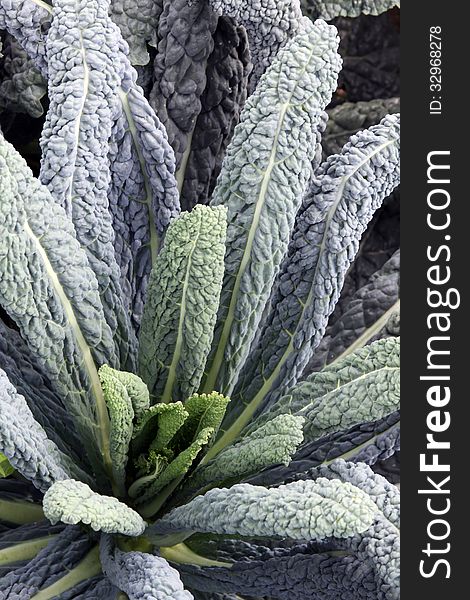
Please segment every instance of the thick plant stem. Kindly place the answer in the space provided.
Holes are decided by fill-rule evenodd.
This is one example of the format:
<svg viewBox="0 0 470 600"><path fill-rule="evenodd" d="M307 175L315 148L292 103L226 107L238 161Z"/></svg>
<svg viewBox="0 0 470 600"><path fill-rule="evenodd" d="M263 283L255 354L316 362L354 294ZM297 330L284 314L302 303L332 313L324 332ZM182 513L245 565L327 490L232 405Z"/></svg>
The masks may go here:
<svg viewBox="0 0 470 600"><path fill-rule="evenodd" d="M37 555L39 551L45 547L57 536L54 535L46 536L20 543L14 543L10 546L0 550L0 566L11 564L22 561L31 559Z"/></svg>
<svg viewBox="0 0 470 600"><path fill-rule="evenodd" d="M233 565L227 562L217 561L209 559L194 552L184 543L180 543L170 547L160 547L159 550L161 556L171 562L181 564L186 564L209 567L225 567L229 568Z"/></svg>
<svg viewBox="0 0 470 600"><path fill-rule="evenodd" d="M7 500L0 499L0 519L7 522L17 525L22 525L37 522L45 519L42 507L40 505L30 502Z"/></svg>

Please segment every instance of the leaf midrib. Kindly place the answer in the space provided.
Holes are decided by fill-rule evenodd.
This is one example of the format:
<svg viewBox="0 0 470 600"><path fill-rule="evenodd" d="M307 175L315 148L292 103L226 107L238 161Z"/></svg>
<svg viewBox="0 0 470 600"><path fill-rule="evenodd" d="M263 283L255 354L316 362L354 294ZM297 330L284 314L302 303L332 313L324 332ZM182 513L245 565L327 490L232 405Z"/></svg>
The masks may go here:
<svg viewBox="0 0 470 600"><path fill-rule="evenodd" d="M110 422L98 373L92 354L91 350L81 329L73 307L50 261L46 251L42 245L39 238L35 235L27 220L24 224L24 230L36 249L44 265L51 284L59 299L63 308L65 314L82 355L85 368L91 384L91 389L95 402L97 415L98 441L106 470L112 480L112 464L110 454Z"/></svg>

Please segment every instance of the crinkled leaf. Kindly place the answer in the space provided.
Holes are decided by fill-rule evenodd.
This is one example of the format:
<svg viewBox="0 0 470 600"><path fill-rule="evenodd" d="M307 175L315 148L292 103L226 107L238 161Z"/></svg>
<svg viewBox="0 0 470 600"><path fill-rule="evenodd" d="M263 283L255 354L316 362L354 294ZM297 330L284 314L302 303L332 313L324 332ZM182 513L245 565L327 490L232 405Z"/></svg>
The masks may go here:
<svg viewBox="0 0 470 600"><path fill-rule="evenodd" d="M48 92L50 104L41 139L42 156L40 178L74 223L77 239L85 250L91 267L96 275L105 318L112 332L116 346L116 356L109 356L110 366L132 369L135 364L136 342L128 315L124 308L119 268L115 259L114 234L107 194L110 181L109 154L109 140L113 123L112 119L118 103L117 90L123 75L120 61L116 60L115 49L120 43L120 32L108 17L109 0L91 0L85 3L74 0L56 0L54 4L52 23L46 41L48 68Z"/></svg>
<svg viewBox="0 0 470 600"><path fill-rule="evenodd" d="M48 22L50 19L50 13L45 4L40 6L33 0L14 0L0 3L0 29L6 30L17 39L30 58L34 59L37 68L45 75L47 70L46 49L45 44L43 27L47 27Z"/></svg>
<svg viewBox="0 0 470 600"><path fill-rule="evenodd" d="M129 444L132 437L134 413L133 406L126 388L119 378L115 376L116 371L106 365L102 365L98 372L103 392L104 397L108 410L110 421L110 454L115 483L121 496L125 495L126 466L128 459Z"/></svg>
<svg viewBox="0 0 470 600"><path fill-rule="evenodd" d="M40 590L44 592L60 588L61 583L73 580L76 576L80 576L80 566L84 562L87 567L82 578L92 577L98 573L100 568L96 550L91 550L91 539L78 527L67 527L52 538L49 544L43 549L28 563L19 567L0 579L0 594L6 594L5 598L33 598ZM56 593L49 597L57 597Z"/></svg>
<svg viewBox="0 0 470 600"><path fill-rule="evenodd" d="M83 452L83 446L77 435L75 426L71 416L65 408L60 396L55 392L51 383L44 375L37 361L17 331L8 327L0 320L0 368L4 370L14 387L25 399L35 419L43 428L49 438L64 452L73 457L76 464L86 464L86 456Z"/></svg>
<svg viewBox="0 0 470 600"><path fill-rule="evenodd" d="M154 63L154 83L150 96L150 102L156 113L168 131L168 137L175 153L177 169L181 174L177 176L180 190L183 182L185 167L196 120L201 110L200 98L206 86L206 71L208 58L213 48L212 36L216 28L217 18L205 0L163 0L163 10L158 25L158 50Z"/></svg>
<svg viewBox="0 0 470 600"><path fill-rule="evenodd" d="M386 116L380 124L353 136L340 154L329 157L314 177L297 219L288 254L283 264L271 303L271 311L265 321L256 347L252 349L248 363L231 399L238 412L243 411L227 433L226 439L231 439L246 425L257 409L271 405L297 381L323 336L330 316L339 297L346 273L357 252L360 238L376 210L399 182L399 115Z"/></svg>
<svg viewBox="0 0 470 600"><path fill-rule="evenodd" d="M153 46L157 46L157 24L163 8L163 0L111 0L110 9L111 18L119 27L124 38L129 46L129 59L133 65L146 65L149 61L149 56L146 45L148 43Z"/></svg>
<svg viewBox="0 0 470 600"><path fill-rule="evenodd" d="M394 325L399 317L400 305L399 296L400 251L398 250L386 264L361 288L353 295L344 312L340 317L327 327L325 336L315 352L305 371L319 370L328 364L338 361L349 353L367 344L377 336L385 336L396 335Z"/></svg>
<svg viewBox="0 0 470 600"><path fill-rule="evenodd" d="M197 206L192 212L183 214L171 224L166 236L164 248L158 257L151 276L140 335L139 362L140 374L148 386L152 396L159 401L183 400L195 392L199 386L208 354L210 350L223 276L226 226L226 209L222 207L209 207Z"/></svg>
<svg viewBox="0 0 470 600"><path fill-rule="evenodd" d="M124 388L130 400L135 417L137 419L141 417L149 407L149 403L150 401L148 389L147 387L140 377L132 373L113 369L107 366L106 371L107 375L118 381ZM99 370L102 371L103 367Z"/></svg>
<svg viewBox="0 0 470 600"><path fill-rule="evenodd" d="M181 427L189 415L180 401L179 401L171 403L158 403L149 408L141 417L134 428L132 447L134 455L137 455L151 447L154 451L158 452L167 448L170 442Z"/></svg>
<svg viewBox="0 0 470 600"><path fill-rule="evenodd" d="M361 14L364 14L376 16L395 7L400 7L400 0L301 0L302 7L306 12L306 14L312 15L316 18L321 18L328 21L337 17L357 17Z"/></svg>
<svg viewBox="0 0 470 600"><path fill-rule="evenodd" d="M25 162L12 146L0 137L0 304L18 326L32 353L50 380L74 419L94 467L99 473L103 468L103 461L110 468L109 449L109 421L97 371L96 365L115 361L114 346L110 329L105 320L95 275L89 266L86 255L75 237L75 229L62 208L54 202L48 190L35 179Z"/></svg>
<svg viewBox="0 0 470 600"><path fill-rule="evenodd" d="M60 521L72 525L82 523L90 526L95 531L101 531L107 533L117 533L130 536L138 536L142 534L146 525L144 520L133 510L113 497L105 496L93 492L89 486L79 481L69 479L62 481L58 481L49 488L44 496L43 507L45 516L54 524Z"/></svg>
<svg viewBox="0 0 470 600"><path fill-rule="evenodd" d="M269 489L248 484L238 484L228 489L214 489L194 499L188 504L175 508L165 515L149 528L149 533L164 534L172 532L185 532L189 535L195 531L254 537L286 537L296 540L322 539L330 536L349 537L368 528L372 522L377 508L365 493L348 483L319 479L314 481L297 482Z"/></svg>
<svg viewBox="0 0 470 600"><path fill-rule="evenodd" d="M260 78L273 61L281 48L296 34L306 26L302 16L299 0L263 0L263 2L253 2L249 0L209 0L210 5L217 14L229 16L245 27L248 37L250 51L254 68L250 78L250 94L254 90Z"/></svg>
<svg viewBox="0 0 470 600"><path fill-rule="evenodd" d="M199 487L216 482L230 481L259 471L271 465L282 463L287 465L297 448L303 441L303 430L304 421L303 417L281 414L268 421L237 443L228 447L206 464L198 468L188 483L191 487Z"/></svg>
<svg viewBox="0 0 470 600"><path fill-rule="evenodd" d="M216 392L209 394L194 394L185 401L184 407L188 414L188 416L175 441L176 445L194 440L202 429L211 428L215 434L218 430L222 421L228 404L230 399Z"/></svg>
<svg viewBox="0 0 470 600"><path fill-rule="evenodd" d="M295 217L310 177L312 159L316 163L320 157L320 133L324 125L324 109L334 89L341 61L337 52L336 30L321 20L296 36L281 50L247 102L227 152L211 204L227 206L228 212L227 248L225 259L225 274L217 325L204 390L209 392L215 389L229 396L248 353L282 259L286 252Z"/></svg>
<svg viewBox="0 0 470 600"><path fill-rule="evenodd" d="M9 110L13 112L24 112L36 118L41 116L44 112L41 102L47 91L47 86L42 76L36 67L34 61L27 54L16 39L7 34L2 49L3 58L1 62L2 78L0 85L0 110Z"/></svg>
<svg viewBox="0 0 470 600"><path fill-rule="evenodd" d="M350 461L358 461L373 465L376 461L391 456L400 446L400 414L396 412L377 421L362 423L347 430L337 432L301 446L287 467L283 465L273 466L247 479L251 483L258 485L275 485L287 481L297 473L301 473L323 464L328 464L339 458Z"/></svg>
<svg viewBox="0 0 470 600"><path fill-rule="evenodd" d="M328 156L341 152L342 147L347 143L351 135L377 124L388 114L394 114L400 112L400 102L399 98L392 98L388 99L375 99L365 102L345 102L327 111L329 119L322 137L322 145L325 160Z"/></svg>
<svg viewBox="0 0 470 600"><path fill-rule="evenodd" d="M170 484L175 485L180 482L189 470L203 447L208 444L214 432L212 428L205 428L199 432L189 447L179 453L173 461L172 460L155 481L151 482L149 486L141 494L136 503L140 504L154 497ZM145 515L152 515L155 511L153 506L160 506L160 500L157 496L154 503L150 502L149 506L145 508Z"/></svg>
<svg viewBox="0 0 470 600"><path fill-rule="evenodd" d="M102 536L100 547L100 557L104 572L114 585L126 593L129 600L192 600L193 596L189 592L185 591L178 572L168 564L166 560L160 557L140 552L123 552L116 547L111 536Z"/></svg>
<svg viewBox="0 0 470 600"><path fill-rule="evenodd" d="M245 28L238 25L229 17L222 16L218 19L217 28L214 34L214 48L208 59L206 73L206 86L201 98L201 110L196 122L191 142L191 147L184 174L184 182L181 192L182 209L190 210L197 204L207 204L215 186L225 152L246 100L248 75L252 67Z"/></svg>
<svg viewBox="0 0 470 600"><path fill-rule="evenodd" d="M62 479L67 479L73 475L87 477L66 455L62 453L52 441L48 439L46 434L40 425L35 420L23 396L19 395L2 370L0 370L0 452L5 455L11 466L34 484L40 491L46 491L51 484Z"/></svg>
<svg viewBox="0 0 470 600"><path fill-rule="evenodd" d="M121 286L128 304L134 326L138 330L140 326L150 273L169 222L180 213L177 185L175 178L175 158L165 130L146 100L141 89L135 83L136 75L123 51L121 57L126 68L126 77L122 88L119 92L120 104L114 123L110 144L111 184L109 192L109 201L115 235L115 252L121 271Z"/></svg>
<svg viewBox="0 0 470 600"><path fill-rule="evenodd" d="M347 429L363 422L378 420L398 410L400 398L399 394L400 346L400 338L391 338L377 341L347 356L319 372L313 374L295 386L249 426L248 431L252 431L261 424L280 414L289 414L302 416L305 420L304 432L306 441L309 442L334 432Z"/></svg>
<svg viewBox="0 0 470 600"><path fill-rule="evenodd" d="M201 596L195 596L203 600L208 598L237 600L241 597L265 597L282 600L345 600L377 600L377 587L374 581L374 572L371 564L352 556L333 556L327 552L320 552L314 549L302 553L297 549L285 556L278 556L274 554L264 560L253 558L234 563L231 568L209 567L199 567L191 565L179 565L183 580L188 587L202 591ZM218 595L216 591L235 594L233 596Z"/></svg>

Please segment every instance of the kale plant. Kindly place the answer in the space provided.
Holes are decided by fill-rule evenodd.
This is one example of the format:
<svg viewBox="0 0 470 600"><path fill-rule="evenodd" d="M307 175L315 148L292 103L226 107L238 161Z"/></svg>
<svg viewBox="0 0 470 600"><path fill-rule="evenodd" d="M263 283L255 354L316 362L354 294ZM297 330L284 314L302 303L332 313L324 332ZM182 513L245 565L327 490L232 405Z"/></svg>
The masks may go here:
<svg viewBox="0 0 470 600"><path fill-rule="evenodd" d="M5 110L22 107L35 118L47 107L40 142L41 161L36 177L15 146L0 135L0 599L233 600L243 598L343 600L396 600L399 595L399 491L370 467L399 450L398 251L388 244L376 258L384 237L376 222L392 204L399 182L399 116L392 104L374 105L375 118L358 106L350 139L334 154L320 144L341 68L336 27L303 16L299 0L52 0L0 0L0 22L8 61L0 90ZM395 2L324 2L307 2L324 17L384 10ZM344 135L338 108L331 119Z"/></svg>

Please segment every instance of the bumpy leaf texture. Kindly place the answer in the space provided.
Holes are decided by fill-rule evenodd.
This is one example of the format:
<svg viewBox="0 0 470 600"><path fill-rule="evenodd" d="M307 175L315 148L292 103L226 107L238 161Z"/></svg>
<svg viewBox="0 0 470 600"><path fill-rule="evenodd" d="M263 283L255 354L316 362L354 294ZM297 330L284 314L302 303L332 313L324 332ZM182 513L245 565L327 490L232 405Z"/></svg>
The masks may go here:
<svg viewBox="0 0 470 600"><path fill-rule="evenodd" d="M218 20L216 30L213 35L214 48L207 61L206 76L206 86L200 99L201 109L194 128L194 133L190 142L191 146L184 174L184 182L181 192L181 204L183 209L190 210L197 204L206 204L211 196L222 165L223 157L246 100L248 76L252 68L246 33L245 29L229 17L222 16Z"/></svg>
<svg viewBox="0 0 470 600"><path fill-rule="evenodd" d="M44 515L54 524L60 522L74 525L81 523L91 526L94 531L101 531L107 533L115 533L134 537L142 534L146 525L141 516L133 510L113 497L100 495L92 491L90 487L84 483L71 479L66 479L55 483L47 490L43 500Z"/></svg>
<svg viewBox="0 0 470 600"><path fill-rule="evenodd" d="M316 18L322 18L328 21L336 17L357 17L361 14L371 15L376 16L394 7L400 7L400 0L301 0L303 10L308 14Z"/></svg>
<svg viewBox="0 0 470 600"><path fill-rule="evenodd" d="M105 318L113 334L120 366L132 369L135 364L136 342L128 315L124 307L119 268L115 258L113 223L108 207L108 189L110 181L108 141L111 135L112 117L118 101L116 93L123 75L118 70L120 62L116 61L115 50L121 39L119 31L108 17L109 1L57 0L54 4L52 24L47 36L46 53L48 64L48 91L50 104L41 140L42 157L40 178L74 223L77 239L85 250L91 267L96 275Z"/></svg>
<svg viewBox="0 0 470 600"><path fill-rule="evenodd" d="M295 477L296 481L307 478L325 477L331 480L338 480L351 483L366 493L376 505L380 512L376 517L371 527L364 532L346 541L339 541L339 547L352 551L362 560L373 561L379 600L397 600L400 596L400 575L399 571L400 541L399 529L400 523L400 498L398 489L380 476L373 473L370 468L362 464L353 464L342 461L336 461L327 467L323 466Z"/></svg>
<svg viewBox="0 0 470 600"><path fill-rule="evenodd" d="M82 532L79 527L67 527L52 539L50 543L25 565L19 567L0 579L0 592L2 598L10 599L19 598L31 598L40 591L53 591L53 586L58 584L66 578L70 579L75 573L82 561L86 561L90 568L87 576L97 575L99 571L98 557L96 551L90 550L92 544L89 536ZM94 558L94 573L91 558Z"/></svg>
<svg viewBox="0 0 470 600"><path fill-rule="evenodd" d="M347 305L343 304L344 312L328 326L324 337L304 372L317 371L349 352L368 343L375 338L388 336L397 334L394 328L400 307L399 296L399 285L400 251L398 250L382 268L369 278L371 279L351 297Z"/></svg>
<svg viewBox="0 0 470 600"><path fill-rule="evenodd" d="M0 71L2 75L0 86L0 111L7 110L14 112L25 112L33 117L40 117L43 113L43 107L40 100L46 95L47 85L34 63L20 45L15 38L6 33L2 51L3 57L0 63Z"/></svg>
<svg viewBox="0 0 470 600"><path fill-rule="evenodd" d="M374 571L371 564L353 556L335 557L327 552L312 548L295 547L290 552L278 555L266 548L266 556L248 556L243 560L235 561L229 569L218 567L199 567L191 565L180 565L180 569L183 580L188 587L202 591L195 598L220 600L236 598L240 598L239 593L251 598L258 597L285 600L377 600L377 587L374 580ZM235 596L218 595L216 591L229 593L233 592Z"/></svg>
<svg viewBox="0 0 470 600"><path fill-rule="evenodd" d="M73 457L76 464L81 464L86 460L81 450L82 446L78 436L71 416L65 408L61 399L54 391L53 387L42 371L37 360L32 354L18 332L0 321L0 368L4 370L14 387L25 399L35 419L43 428L49 438L64 452Z"/></svg>
<svg viewBox="0 0 470 600"><path fill-rule="evenodd" d="M115 483L118 487L119 495L125 496L126 471L126 467L128 459L129 447L133 431L134 411L131 400L124 385L113 373L117 372L106 365L103 365L98 372L102 388L110 419L110 454Z"/></svg>
<svg viewBox="0 0 470 600"><path fill-rule="evenodd" d="M114 250L121 272L122 297L135 329L139 329L148 278L165 230L171 219L180 212L176 181L174 177L175 166L174 155L168 140L166 131L144 97L141 89L136 84L137 75L127 57L127 44L123 41L119 31L115 27L114 66L124 76L117 91L119 102L112 116L113 125L109 147L109 163L111 167L111 185L108 196L114 234ZM37 3L30 0L12 0L8 7L0 5L0 26L4 27L15 36L44 76L48 77L48 66L45 52L47 32L51 25L51 8L45 3ZM102 24L108 31L112 29L112 25L102 12Z"/></svg>
<svg viewBox="0 0 470 600"><path fill-rule="evenodd" d="M306 442L313 441L334 432L348 429L361 423L379 420L398 410L399 400L400 341L396 338L377 341L368 346L346 356L320 372L315 373L293 387L247 428L247 432L254 430L277 415L288 414L301 416L305 419L304 432Z"/></svg>
<svg viewBox="0 0 470 600"><path fill-rule="evenodd" d="M239 480L244 476L257 472L270 465L282 463L287 465L298 446L303 442L304 417L281 414L268 421L239 442L230 446L217 455L212 461L196 470L188 483L190 487L219 484L226 481Z"/></svg>
<svg viewBox="0 0 470 600"><path fill-rule="evenodd" d="M324 125L324 109L331 98L340 64L337 48L336 30L322 21L307 26L305 32L297 34L279 53L263 77L256 91L247 102L225 158L211 204L225 206L228 210L228 223L224 281L213 347L208 366L208 373L204 386L205 391L217 390L230 395L239 372L246 358L282 259L286 252L296 213L310 178L312 160L316 165L320 157L319 137Z"/></svg>
<svg viewBox="0 0 470 600"><path fill-rule="evenodd" d="M295 483L270 489L246 484L238 484L228 489L212 489L202 496L198 496L186 505L175 508L149 527L150 534L166 534L172 532L185 532L189 535L194 531L254 537L278 537L296 540L320 540L329 536L349 537L368 528L371 524L376 511L375 506L367 496L352 485L320 479L315 482L309 481Z"/></svg>
<svg viewBox="0 0 470 600"><path fill-rule="evenodd" d="M184 590L178 571L170 566L166 560L160 557L138 552L123 552L115 547L113 539L109 536L102 536L100 547L100 556L104 571L115 586L126 593L129 600L192 600L193 596L189 592Z"/></svg>
<svg viewBox="0 0 470 600"><path fill-rule="evenodd" d="M212 341L223 275L226 228L226 209L222 207L208 207L198 206L191 212L182 214L170 227L166 237L164 247L158 258L149 283L148 301L145 308L140 336L139 359L140 374L148 386L151 394L157 401L184 400L198 389Z"/></svg>
<svg viewBox="0 0 470 600"><path fill-rule="evenodd" d="M243 427L257 409L268 407L298 380L324 335L328 320L338 299L347 272L358 250L359 241L374 213L399 182L399 116L392 115L385 118L380 124L353 136L340 154L329 157L316 174L298 215L288 254L282 266L275 291L271 299L271 310L263 326L257 346L252 350L242 377L234 392L231 406L239 411L246 404L245 410L232 427L234 434Z"/></svg>
<svg viewBox="0 0 470 600"><path fill-rule="evenodd" d="M17 39L30 58L34 59L37 68L45 75L47 71L46 49L43 28L47 26L50 19L50 11L45 7L40 7L32 0L11 0L9 1L0 3L0 29L8 31L11 35Z"/></svg>
<svg viewBox="0 0 470 600"><path fill-rule="evenodd" d="M12 466L42 491L46 491L50 485L56 481L69 478L74 473L80 473L80 469L74 466L71 460L59 450L55 444L49 439L43 429L35 420L24 398L19 395L2 370L0 370L0 452L6 456Z"/></svg>
<svg viewBox="0 0 470 600"><path fill-rule="evenodd" d="M253 65L253 69L250 79L249 93L252 93L262 75L271 64L281 48L296 34L304 28L305 24L303 20L299 0L264 0L260 2L252 2L248 0L208 0L216 14L233 17L238 23L244 26L247 32L249 44Z"/></svg>
<svg viewBox="0 0 470 600"><path fill-rule="evenodd" d="M340 51L344 61L343 68L339 80L339 88L341 92L341 99L353 102L373 100L379 98L385 99L399 96L400 90L399 63L400 52L399 45L399 17L392 11L376 16L362 15L354 19L340 18L335 21L341 37Z"/></svg>
<svg viewBox="0 0 470 600"><path fill-rule="evenodd" d="M86 255L75 237L75 229L62 208L52 198L48 190L36 180L20 155L0 135L0 304L19 328L23 338L74 419L94 467L100 471L103 459L109 464L109 421L99 381L96 364L108 363L115 364L117 360L110 330L105 320L96 278L88 263Z"/></svg>
<svg viewBox="0 0 470 600"><path fill-rule="evenodd" d="M157 26L159 18L163 9L163 0L111 0L110 5L110 12L113 22L118 25L125 40L129 46L129 59L133 65L146 65L150 58L147 49L146 43L156 47L157 43Z"/></svg>
<svg viewBox="0 0 470 600"><path fill-rule="evenodd" d="M0 577L5 576L8 572L12 571L25 564L28 560L33 559L35 555L59 534L64 528L63 524L53 526L47 521L36 522L36 523L19 526L13 529L0 532Z"/></svg>
<svg viewBox="0 0 470 600"><path fill-rule="evenodd" d="M257 485L275 485L288 481L297 474L323 464L328 464L338 458L354 462L363 462L372 466L379 460L385 459L393 455L400 447L400 414L396 412L377 421L362 423L344 431L340 431L326 436L312 442L302 445L287 467L283 465L273 466L247 479L251 483Z"/></svg>
<svg viewBox="0 0 470 600"><path fill-rule="evenodd" d="M365 102L346 102L328 110L328 121L322 137L322 146L325 159L329 156L340 152L342 148L348 141L350 136L363 129L369 128L373 125L377 124L388 114L394 114L400 112L400 103L399 98L390 98L384 100L376 99Z"/></svg>
<svg viewBox="0 0 470 600"><path fill-rule="evenodd" d="M196 120L201 110L201 96L206 86L206 70L209 57L213 49L213 36L217 23L217 17L205 0L163 0L163 10L158 25L158 50L154 63L154 85L149 98L152 106L168 132L168 138L175 152L177 169L183 173L178 177L180 190L184 179L184 172Z"/></svg>

